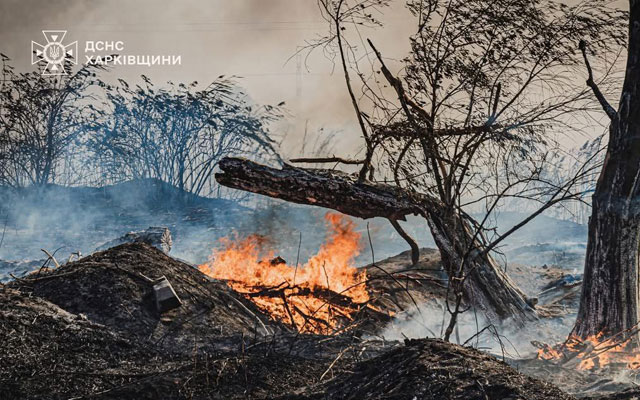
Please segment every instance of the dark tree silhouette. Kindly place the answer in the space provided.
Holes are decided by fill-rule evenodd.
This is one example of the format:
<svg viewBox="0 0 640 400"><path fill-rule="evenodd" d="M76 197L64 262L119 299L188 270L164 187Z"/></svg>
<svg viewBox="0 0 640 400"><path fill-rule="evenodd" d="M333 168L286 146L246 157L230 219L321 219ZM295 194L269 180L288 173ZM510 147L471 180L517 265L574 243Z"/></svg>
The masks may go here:
<svg viewBox="0 0 640 400"><path fill-rule="evenodd" d="M195 194L210 195L214 187L210 178L219 160L225 156L242 153L271 157L276 154L268 129L268 123L280 117L279 107L253 105L232 80L221 77L203 89L198 89L196 81L188 85L168 83L167 87L157 87L146 77L142 75L143 83L132 88L122 79L117 86L105 85L108 101L98 113L97 123L91 128L95 132L89 143L95 155L97 167L102 170L104 178L110 182L142 178L157 178Z"/></svg>
<svg viewBox="0 0 640 400"><path fill-rule="evenodd" d="M74 143L79 140L85 131L86 118L90 113L88 107L93 98L89 89L97 83L96 72L105 68L95 65L82 66L77 72L71 72L71 62L67 59L65 67L66 75L42 76L42 69L24 73L16 73L8 63L8 58L3 55L2 84L0 88L0 184L19 187L30 185L43 185L56 182L63 163Z"/></svg>

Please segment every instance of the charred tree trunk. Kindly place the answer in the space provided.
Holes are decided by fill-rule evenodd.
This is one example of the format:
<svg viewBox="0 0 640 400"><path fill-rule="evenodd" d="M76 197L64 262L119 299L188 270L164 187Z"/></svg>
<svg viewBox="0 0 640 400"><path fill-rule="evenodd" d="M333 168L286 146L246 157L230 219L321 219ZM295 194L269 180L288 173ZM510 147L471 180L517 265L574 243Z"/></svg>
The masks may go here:
<svg viewBox="0 0 640 400"><path fill-rule="evenodd" d="M589 233L580 305L574 333L583 338L603 331L609 334L615 334L636 326L640 320L638 303L640 295L639 287L640 203L640 0L631 0L628 55L625 79L618 111L613 110L606 158L592 200L592 215L589 222Z"/></svg>
<svg viewBox="0 0 640 400"><path fill-rule="evenodd" d="M519 324L536 317L535 311L529 305L525 297L499 268L490 255L483 253L481 238L474 238L469 223L460 218L457 231L450 228L455 225L449 220L443 204L438 200L422 194L409 192L393 186L358 181L357 176L336 171L304 169L286 165L280 170L237 158L224 158L219 165L223 173L216 174L216 180L224 186L269 196L300 204L314 205L333 209L352 216L363 218L381 217L396 221L405 219L405 215L416 214L426 218L442 255L443 263L449 274L455 271L466 251L465 245L474 240L475 251L471 252L465 264L465 272L469 275L465 282L464 291L469 302L480 310L493 322L510 319Z"/></svg>

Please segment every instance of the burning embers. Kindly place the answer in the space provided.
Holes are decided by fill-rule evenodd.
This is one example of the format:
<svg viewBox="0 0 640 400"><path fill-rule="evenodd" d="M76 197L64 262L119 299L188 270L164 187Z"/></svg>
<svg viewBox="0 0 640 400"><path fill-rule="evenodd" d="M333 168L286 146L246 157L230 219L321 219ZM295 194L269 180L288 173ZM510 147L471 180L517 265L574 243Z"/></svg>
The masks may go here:
<svg viewBox="0 0 640 400"><path fill-rule="evenodd" d="M209 262L198 267L202 272L216 279L225 280L232 289L243 294L265 312L301 332L330 334L348 327L358 312L368 307L369 294L366 289L366 272L357 270L352 263L359 252L360 233L355 232L353 222L339 214L329 213L325 215L329 230L328 238L316 255L309 259L304 266L287 265L280 257L274 258L273 252L265 249L267 242L262 236L252 235L240 241L222 240L222 247L214 250Z"/></svg>
<svg viewBox="0 0 640 400"><path fill-rule="evenodd" d="M548 360L556 362L561 365L568 367L574 367L580 370L589 370L607 367L617 368L640 369L640 353L633 345L631 335L618 334L607 338L602 332L582 340L578 337L572 336L564 343L552 347L546 344L542 345L538 352L538 359Z"/></svg>

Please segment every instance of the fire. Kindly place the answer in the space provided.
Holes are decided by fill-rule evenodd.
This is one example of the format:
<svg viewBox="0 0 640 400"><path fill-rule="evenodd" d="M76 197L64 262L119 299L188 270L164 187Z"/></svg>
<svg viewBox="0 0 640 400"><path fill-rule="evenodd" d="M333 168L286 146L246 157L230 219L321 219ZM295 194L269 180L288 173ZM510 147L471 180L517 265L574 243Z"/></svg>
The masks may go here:
<svg viewBox="0 0 640 400"><path fill-rule="evenodd" d="M269 241L258 235L252 235L238 241L233 241L226 238L221 240L222 246L213 250L209 262L199 266L200 271L213 278L223 280L234 290L243 294L262 310L278 320L290 325L300 332L323 333L332 333L347 325L362 308L367 306L369 295L365 286L366 272L358 270L354 265L354 259L359 253L360 234L356 232L354 223L349 219L339 214L329 213L324 216L329 230L328 238L316 254L303 266L288 265L280 258L273 259L275 252L264 249Z"/></svg>
<svg viewBox="0 0 640 400"><path fill-rule="evenodd" d="M565 361L562 364L576 364L576 368L580 370L591 370L597 368L603 368L607 366L623 366L629 369L640 369L640 353L634 350L631 337L619 337L619 334L608 338L602 331L596 335L590 336L583 340L573 335L564 343L553 347L545 344L538 352L537 359Z"/></svg>

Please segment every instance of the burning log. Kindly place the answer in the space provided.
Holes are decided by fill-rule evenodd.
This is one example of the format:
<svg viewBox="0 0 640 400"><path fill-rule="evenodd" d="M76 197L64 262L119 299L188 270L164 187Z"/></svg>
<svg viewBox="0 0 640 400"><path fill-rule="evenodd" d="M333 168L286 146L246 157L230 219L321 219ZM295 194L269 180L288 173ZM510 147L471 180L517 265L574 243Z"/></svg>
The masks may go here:
<svg viewBox="0 0 640 400"><path fill-rule="evenodd" d="M261 297L265 297L278 298L284 296L288 298L296 296L301 297L306 297L311 296L315 298L321 299L329 305L335 305L346 308L351 308L356 309L364 304L354 302L352 298L343 294L335 292L325 288L319 287L310 288L310 287L284 285L284 284L273 288L255 288L258 291L246 293L246 296L250 298Z"/></svg>
<svg viewBox="0 0 640 400"><path fill-rule="evenodd" d="M141 231L135 231L129 232L118 238L105 243L97 248L96 251L100 251L126 243L145 243L155 247L161 250L166 254L170 252L172 245L172 241L171 234L168 228L164 227L150 227Z"/></svg>

